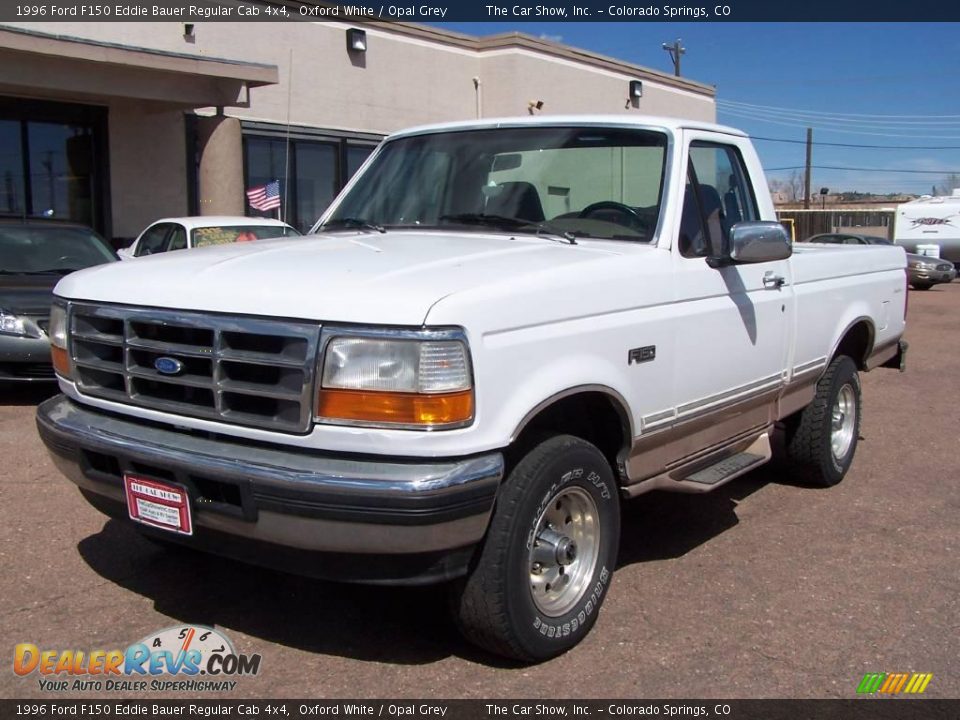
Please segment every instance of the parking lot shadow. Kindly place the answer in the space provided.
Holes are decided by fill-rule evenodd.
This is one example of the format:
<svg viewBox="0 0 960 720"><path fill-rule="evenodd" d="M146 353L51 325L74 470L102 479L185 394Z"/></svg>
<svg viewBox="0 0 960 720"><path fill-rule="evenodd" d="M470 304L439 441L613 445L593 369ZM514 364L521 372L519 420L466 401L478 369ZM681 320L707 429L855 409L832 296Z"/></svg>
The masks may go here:
<svg viewBox="0 0 960 720"><path fill-rule="evenodd" d="M772 482L778 481L778 475L766 466L736 479L712 492L700 494L653 492L622 505L621 538L618 561L620 567L636 563L678 558L735 526L739 522L736 512L737 503Z"/></svg>
<svg viewBox="0 0 960 720"><path fill-rule="evenodd" d="M425 664L456 654L472 654L447 616L445 591L438 587L410 588L377 587L343 584L290 575L182 548L156 546L120 521L108 520L100 532L78 542L78 551L89 566L102 577L153 601L156 611L182 622L218 626L301 650L365 660L402 664Z"/></svg>
<svg viewBox="0 0 960 720"><path fill-rule="evenodd" d="M36 405L60 392L57 384L53 382L37 383L9 384L0 387L0 404L4 405L19 406Z"/></svg>
<svg viewBox="0 0 960 720"><path fill-rule="evenodd" d="M464 642L446 613L446 592L444 587L399 588L352 585L301 577L181 548L158 546L121 521L107 519L101 531L80 541L76 547L88 566L103 578L153 601L156 611L181 622L217 626L304 651L395 664L427 664L453 655L506 669L517 665L489 655ZM679 557L737 524L736 503L776 479L761 469L707 495L655 493L624 504L619 566Z"/></svg>

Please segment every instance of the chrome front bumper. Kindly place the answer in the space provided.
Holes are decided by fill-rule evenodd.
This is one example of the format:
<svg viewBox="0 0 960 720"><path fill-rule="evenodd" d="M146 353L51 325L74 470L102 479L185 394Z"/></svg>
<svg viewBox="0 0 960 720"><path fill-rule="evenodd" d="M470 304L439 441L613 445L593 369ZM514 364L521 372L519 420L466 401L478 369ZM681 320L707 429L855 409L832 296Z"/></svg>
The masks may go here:
<svg viewBox="0 0 960 720"><path fill-rule="evenodd" d="M260 545L258 551L287 548L295 551L370 556L399 561L401 556L419 556L421 568L443 567L428 571L418 582L454 576L465 570L465 551L454 564L442 559L448 552L468 550L483 538L505 463L500 452L456 459L355 458L240 441L228 437L194 434L89 408L59 395L38 406L37 428L59 470L78 486L89 501L109 516L127 518L122 477L128 472L178 483L189 489L196 534L188 538L137 526L145 532L214 552L250 560L250 553L237 551L241 546ZM302 567L304 574L368 581L405 581L393 578Z"/></svg>

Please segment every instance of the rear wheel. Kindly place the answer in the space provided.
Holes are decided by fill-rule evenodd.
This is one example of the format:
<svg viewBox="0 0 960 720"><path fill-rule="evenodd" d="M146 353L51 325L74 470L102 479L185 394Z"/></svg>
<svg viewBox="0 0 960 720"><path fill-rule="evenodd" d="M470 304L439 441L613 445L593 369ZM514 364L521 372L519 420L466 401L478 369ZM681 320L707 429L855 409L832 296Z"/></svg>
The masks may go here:
<svg viewBox="0 0 960 720"><path fill-rule="evenodd" d="M619 538L619 502L611 466L596 447L574 436L556 436L537 445L517 464L500 490L487 536L468 577L453 587L452 608L457 625L469 640L496 654L524 661L539 661L558 655L580 642L594 625L614 568Z"/></svg>
<svg viewBox="0 0 960 720"><path fill-rule="evenodd" d="M786 450L792 474L800 480L812 486L828 487L840 483L851 464L857 447L861 418L861 386L855 363L848 356L839 356L833 360L818 384L814 400L801 412L788 433Z"/></svg>

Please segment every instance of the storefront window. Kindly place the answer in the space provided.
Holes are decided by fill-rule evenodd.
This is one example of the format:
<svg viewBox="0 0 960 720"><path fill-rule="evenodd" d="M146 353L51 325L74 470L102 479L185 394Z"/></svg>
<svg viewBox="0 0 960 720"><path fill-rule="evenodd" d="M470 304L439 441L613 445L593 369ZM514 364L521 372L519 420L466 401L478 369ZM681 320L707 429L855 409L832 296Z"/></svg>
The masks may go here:
<svg viewBox="0 0 960 720"><path fill-rule="evenodd" d="M21 150L20 123L16 121L0 120L0 213L18 215L24 212L23 169L23 158Z"/></svg>
<svg viewBox="0 0 960 720"><path fill-rule="evenodd" d="M89 226L101 232L105 232L102 202L106 192L105 154L96 150L103 147L107 115L103 108L0 97L0 215L67 220Z"/></svg>
<svg viewBox="0 0 960 720"><path fill-rule="evenodd" d="M262 123L245 125L244 147L245 187L249 189L278 180L280 184L282 219L302 232L307 232L315 223L376 146L377 137L351 134L335 135L312 129L296 128L288 135L288 128ZM247 216L263 216L278 217L278 211L264 212L253 209L247 204L246 211Z"/></svg>
<svg viewBox="0 0 960 720"><path fill-rule="evenodd" d="M30 155L30 180L32 192L33 215L55 218L65 218L88 225L92 225L92 130L88 127L40 122L27 122L28 144Z"/></svg>
<svg viewBox="0 0 960 720"><path fill-rule="evenodd" d="M338 191L337 160L336 146L326 144L306 142L298 142L296 146L297 220L296 227L302 232L307 232L333 199Z"/></svg>

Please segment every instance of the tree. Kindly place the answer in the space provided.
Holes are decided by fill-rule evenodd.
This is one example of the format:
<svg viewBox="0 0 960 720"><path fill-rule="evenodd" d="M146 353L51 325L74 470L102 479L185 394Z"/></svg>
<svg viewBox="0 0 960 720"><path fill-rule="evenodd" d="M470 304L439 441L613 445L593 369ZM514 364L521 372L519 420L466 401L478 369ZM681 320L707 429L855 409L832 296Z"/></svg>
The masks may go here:
<svg viewBox="0 0 960 720"><path fill-rule="evenodd" d="M935 195L943 195L947 196L952 195L954 189L960 189L960 176L956 173L951 173L945 177L941 184L935 187Z"/></svg>
<svg viewBox="0 0 960 720"><path fill-rule="evenodd" d="M804 178L802 173L798 170L794 170L784 179L772 179L768 182L771 193L782 193L787 202L796 202L803 199L804 189Z"/></svg>

